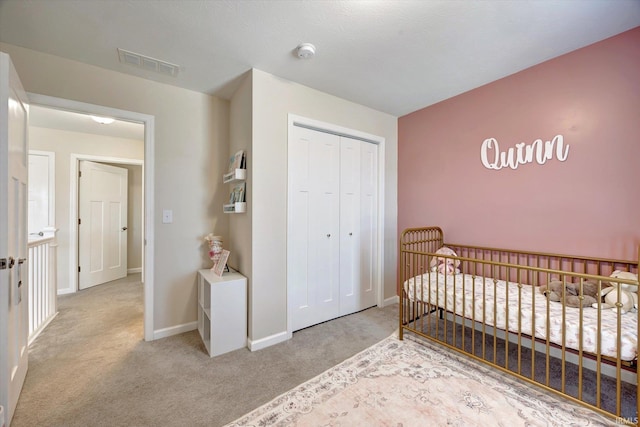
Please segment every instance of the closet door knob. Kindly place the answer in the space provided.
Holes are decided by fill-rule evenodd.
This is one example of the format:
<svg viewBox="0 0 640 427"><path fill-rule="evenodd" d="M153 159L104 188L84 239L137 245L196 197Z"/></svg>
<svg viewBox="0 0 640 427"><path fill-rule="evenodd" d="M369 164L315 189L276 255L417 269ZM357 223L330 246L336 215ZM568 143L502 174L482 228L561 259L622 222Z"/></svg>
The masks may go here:
<svg viewBox="0 0 640 427"><path fill-rule="evenodd" d="M349 236L352 236L353 233L351 232L349 232Z"/></svg>
<svg viewBox="0 0 640 427"><path fill-rule="evenodd" d="M329 238L331 237L331 234L329 234L325 235Z"/></svg>

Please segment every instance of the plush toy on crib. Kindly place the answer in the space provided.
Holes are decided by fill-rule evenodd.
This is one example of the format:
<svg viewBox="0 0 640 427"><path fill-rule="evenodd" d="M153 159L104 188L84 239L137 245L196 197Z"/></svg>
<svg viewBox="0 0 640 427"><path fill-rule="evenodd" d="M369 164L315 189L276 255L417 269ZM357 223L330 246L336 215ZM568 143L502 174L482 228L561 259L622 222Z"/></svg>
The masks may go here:
<svg viewBox="0 0 640 427"><path fill-rule="evenodd" d="M460 265L460 261L458 259L454 259L441 257L433 257L430 263L431 271L436 271L442 274L446 274L451 275L460 273L458 266ZM439 254L452 256L457 257L457 254L451 249L447 247L442 247L435 252L435 254Z"/></svg>
<svg viewBox="0 0 640 427"><path fill-rule="evenodd" d="M601 290L600 296L604 297L604 301L599 305L602 309L610 308L615 311L617 310L617 302L621 303L621 308L620 310L622 314L632 311L637 311L638 303L637 287L630 284L611 281L611 286ZM626 279L638 282L638 275L630 272L616 270L609 276L612 278ZM620 289L620 299L618 299L618 286ZM592 306L597 309L599 304L595 303Z"/></svg>
<svg viewBox="0 0 640 427"><path fill-rule="evenodd" d="M568 307L591 307L597 305L598 291L598 285L594 282L585 280L582 284L582 291L580 283L564 282L560 280L552 280L547 285L543 285L538 288L543 295L548 296L550 301L554 301L563 303Z"/></svg>

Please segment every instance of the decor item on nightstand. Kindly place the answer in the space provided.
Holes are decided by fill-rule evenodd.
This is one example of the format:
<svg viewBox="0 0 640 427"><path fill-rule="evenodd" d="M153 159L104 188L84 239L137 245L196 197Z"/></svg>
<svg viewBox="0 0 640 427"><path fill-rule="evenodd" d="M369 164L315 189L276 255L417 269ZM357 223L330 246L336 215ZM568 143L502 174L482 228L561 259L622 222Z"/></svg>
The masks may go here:
<svg viewBox="0 0 640 427"><path fill-rule="evenodd" d="M209 258L213 261L213 266L215 266L220 257L223 249L222 243L223 243L222 237L220 236L213 235L213 233L209 233L205 238L208 244L208 249L209 247L208 254Z"/></svg>
<svg viewBox="0 0 640 427"><path fill-rule="evenodd" d="M227 263L230 252L231 251L225 250L223 249L219 257L212 268L213 272L218 276L222 276L224 271L229 271L228 266L227 268Z"/></svg>

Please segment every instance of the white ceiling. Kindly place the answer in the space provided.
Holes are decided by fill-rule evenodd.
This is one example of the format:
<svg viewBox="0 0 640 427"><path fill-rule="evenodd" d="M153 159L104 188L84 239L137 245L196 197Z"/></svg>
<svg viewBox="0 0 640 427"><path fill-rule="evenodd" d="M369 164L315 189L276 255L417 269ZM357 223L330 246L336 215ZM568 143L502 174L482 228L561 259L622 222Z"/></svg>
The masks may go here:
<svg viewBox="0 0 640 427"><path fill-rule="evenodd" d="M240 76L254 68L396 116L401 116L640 25L640 0L522 0L518 1L398 0L367 1L199 0L168 1L150 0L0 0L0 41L201 92L230 97ZM163 75L118 62L118 47L181 66L177 77ZM302 42L314 43L318 52L313 59L301 60L294 55L295 47Z"/></svg>
<svg viewBox="0 0 640 427"><path fill-rule="evenodd" d="M144 125L140 123L134 123L121 120L116 120L110 124L101 124L91 119L90 115L43 107L36 105L30 105L29 110L29 125L31 126L56 129L77 132L143 141L144 139Z"/></svg>

